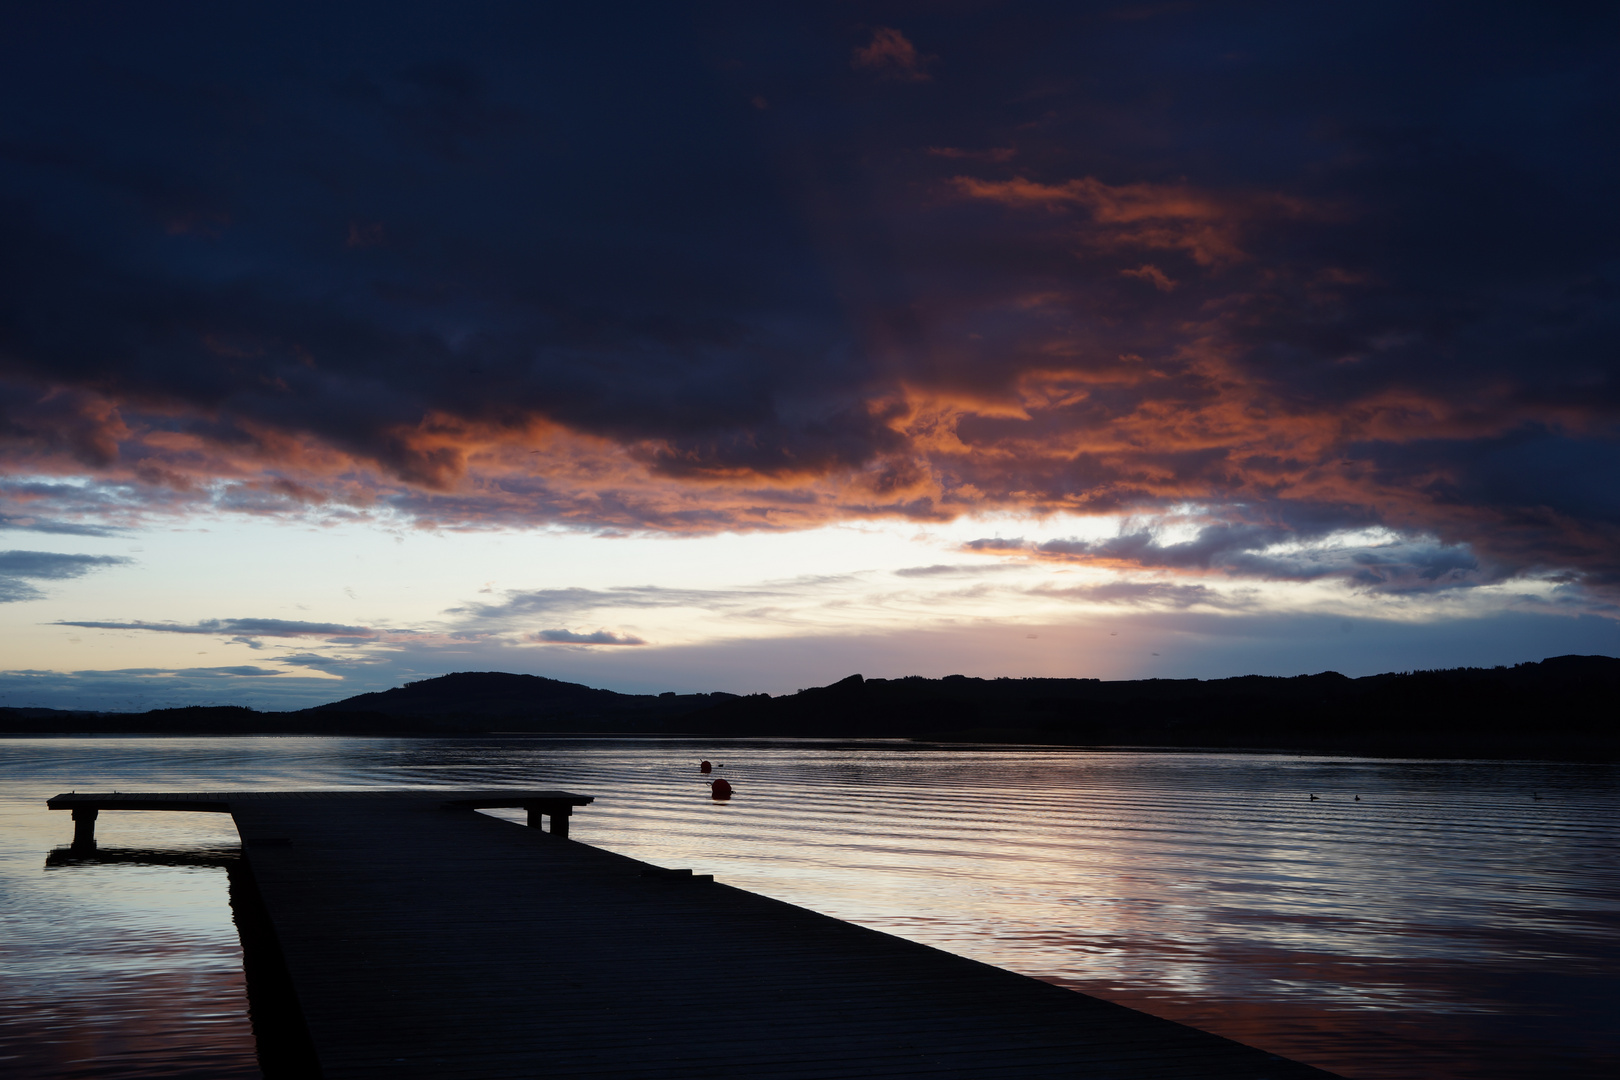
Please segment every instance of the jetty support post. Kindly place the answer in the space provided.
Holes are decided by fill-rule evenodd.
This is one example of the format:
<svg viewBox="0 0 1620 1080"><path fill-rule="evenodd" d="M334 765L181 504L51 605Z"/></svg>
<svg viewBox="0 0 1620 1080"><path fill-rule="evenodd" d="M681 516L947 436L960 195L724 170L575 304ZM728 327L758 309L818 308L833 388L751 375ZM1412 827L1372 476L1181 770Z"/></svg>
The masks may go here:
<svg viewBox="0 0 1620 1080"><path fill-rule="evenodd" d="M99 810L93 807L74 807L71 814L74 825L74 835L71 847L73 851L92 852L96 851L95 826Z"/></svg>
<svg viewBox="0 0 1620 1080"><path fill-rule="evenodd" d="M542 817L550 816L550 835L560 838L567 838L572 807L568 804L554 803L532 803L527 806L527 823L529 827L538 829L542 827Z"/></svg>
<svg viewBox="0 0 1620 1080"><path fill-rule="evenodd" d="M587 805L594 801L593 797L578 795L570 792L551 790L509 791L494 790L485 792L463 792L441 805L445 809L474 810L500 808L504 809L521 808L526 812L526 826L545 832L545 819L550 818L549 835L566 839L569 834L569 820L574 807Z"/></svg>

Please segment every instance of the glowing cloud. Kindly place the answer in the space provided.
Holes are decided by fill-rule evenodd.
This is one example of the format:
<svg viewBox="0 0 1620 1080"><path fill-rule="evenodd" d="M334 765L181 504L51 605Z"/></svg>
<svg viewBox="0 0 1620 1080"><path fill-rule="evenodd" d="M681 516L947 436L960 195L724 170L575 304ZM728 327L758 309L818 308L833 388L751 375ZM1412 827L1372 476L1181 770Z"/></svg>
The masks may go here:
<svg viewBox="0 0 1620 1080"><path fill-rule="evenodd" d="M1615 378L1613 159L1581 120L1613 104L1593 31L1547 31L1526 12L1482 16L1475 31L1492 41L1533 40L1515 112L1487 125L1455 112L1453 102L1495 100L1505 76L1483 60L1461 59L1445 74L1389 45L1410 35L1384 14L1324 36L1299 21L1167 11L1150 21L1095 20L1081 11L995 5L906 27L834 25L766 11L720 19L657 12L630 38L606 16L582 14L576 41L517 13L432 14L383 43L341 28L318 56L295 9L245 35L165 16L7 50L4 79L33 110L0 151L0 524L86 537L202 513L408 523L447 529L547 526L679 534L794 530L847 521L941 522L984 513L1165 516L1202 506L1198 537L1170 542L1153 529L1018 557L1169 574L1339 581L1358 588L1478 588L1539 574L1604 597L1620 587L1620 398ZM1333 547L1329 539L1377 528L1388 543ZM506 68L489 43L523 49L526 63Z"/></svg>

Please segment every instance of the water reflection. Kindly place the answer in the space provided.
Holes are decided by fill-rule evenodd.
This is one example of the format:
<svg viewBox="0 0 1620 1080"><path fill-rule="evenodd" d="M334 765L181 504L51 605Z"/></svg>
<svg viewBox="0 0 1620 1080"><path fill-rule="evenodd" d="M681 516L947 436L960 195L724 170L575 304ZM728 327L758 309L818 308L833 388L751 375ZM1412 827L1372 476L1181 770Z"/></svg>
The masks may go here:
<svg viewBox="0 0 1620 1080"><path fill-rule="evenodd" d="M241 863L240 848L224 848L189 850L172 850L149 848L86 848L81 845L54 848L46 855L45 869L82 868L106 864L129 864L155 866L233 868Z"/></svg>
<svg viewBox="0 0 1620 1080"><path fill-rule="evenodd" d="M43 799L62 790L445 786L566 788L598 797L572 819L574 837L656 863L716 874L724 881L1173 1017L1355 1077L1609 1076L1620 1066L1620 1042L1609 1018L1619 1013L1620 861L1611 821L1620 800L1613 767L1528 763L1398 762L1319 758L957 750L933 753L784 741L245 739L8 740L0 775L0 916L28 940L0 997L0 1023L62 1039L168 1040L176 1072L151 1071L153 1054L37 1062L33 1076L252 1075L252 1050L223 1065L226 1024L152 1016L140 987L163 985L180 1007L213 1017L232 993L241 1019L240 969L218 867L104 866L40 875L39 853L68 839L67 814L43 811ZM237 841L222 815L104 812L97 828L113 849L214 851ZM719 757L739 796L721 803L693 762ZM0 1054L27 1039L0 1029Z"/></svg>
<svg viewBox="0 0 1620 1080"><path fill-rule="evenodd" d="M81 870L104 865L219 869L226 873L230 908L240 942L248 1020L263 1080L303 1080L318 1073L318 1067L292 982L283 963L272 926L251 870L238 846L194 849L103 848L77 837L72 845L51 850L44 861L47 870ZM110 1064L111 1074L93 1070L86 1075L126 1075L124 1064ZM221 1019L235 1027L240 1017L228 1012Z"/></svg>

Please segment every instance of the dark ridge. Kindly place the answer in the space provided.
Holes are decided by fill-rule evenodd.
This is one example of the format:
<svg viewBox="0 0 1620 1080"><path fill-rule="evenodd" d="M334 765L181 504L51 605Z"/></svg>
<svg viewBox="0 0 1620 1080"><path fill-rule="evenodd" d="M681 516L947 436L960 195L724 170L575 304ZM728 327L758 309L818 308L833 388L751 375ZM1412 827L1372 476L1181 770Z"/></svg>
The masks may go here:
<svg viewBox="0 0 1620 1080"><path fill-rule="evenodd" d="M463 672L415 682L387 691L364 694L305 711L305 716L341 714L347 723L356 715L383 716L415 726L427 725L443 730L493 730L603 732L607 731L662 732L672 720L735 696L728 694L628 694L532 675L491 672Z"/></svg>
<svg viewBox="0 0 1620 1080"><path fill-rule="evenodd" d="M414 682L390 690L364 694L314 708L314 712L376 712L400 717L521 716L631 708L660 700L653 695L629 695L538 676L497 672L462 672Z"/></svg>
<svg viewBox="0 0 1620 1080"><path fill-rule="evenodd" d="M437 735L477 734L495 731L540 732L666 732L678 718L737 696L725 693L633 695L537 676L497 672L462 672L414 682L390 690L368 693L300 711L264 712L241 706L192 706L128 713L0 708L0 733L370 734Z"/></svg>
<svg viewBox="0 0 1620 1080"><path fill-rule="evenodd" d="M1352 679L1335 672L1291 677L1247 676L1215 680L984 679L971 677L866 679L859 675L790 695L687 694L631 695L535 676L493 672L456 673L297 712L265 713L234 706L193 707L127 714L0 708L0 733L124 732L130 733L475 734L499 731L913 739L922 742L1042 743L1055 745L1280 750L1432 756L1562 757L1608 759L1620 757L1615 701L1620 693L1620 659L1601 656L1563 656L1507 667L1411 671Z"/></svg>
<svg viewBox="0 0 1620 1080"><path fill-rule="evenodd" d="M980 679L955 675L942 678L863 679L858 676L779 698L757 695L717 705L686 718L693 730L728 735L768 734L831 737L886 736L945 742L1027 742L1065 745L1297 750L1415 755L1615 757L1620 749L1615 703L1620 687L1620 659L1600 656L1565 656L1513 666L1391 673L1352 679L1335 672L1289 677L1247 676L1217 680Z"/></svg>

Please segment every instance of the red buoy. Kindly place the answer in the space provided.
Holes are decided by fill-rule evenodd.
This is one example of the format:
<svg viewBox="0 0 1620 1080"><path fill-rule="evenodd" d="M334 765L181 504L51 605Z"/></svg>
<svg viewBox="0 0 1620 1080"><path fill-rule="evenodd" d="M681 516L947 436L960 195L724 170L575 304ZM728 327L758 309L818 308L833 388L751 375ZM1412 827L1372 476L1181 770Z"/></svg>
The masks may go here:
<svg viewBox="0 0 1620 1080"><path fill-rule="evenodd" d="M710 773L712 768L710 761L706 760L700 761L700 772L704 774Z"/></svg>
<svg viewBox="0 0 1620 1080"><path fill-rule="evenodd" d="M718 779L711 782L712 798L718 801L729 799L732 793L732 788L729 782L724 779Z"/></svg>

